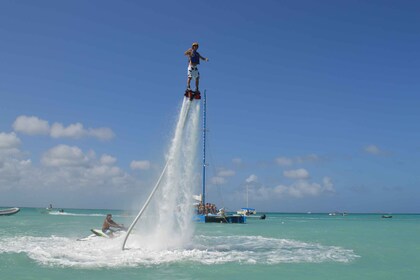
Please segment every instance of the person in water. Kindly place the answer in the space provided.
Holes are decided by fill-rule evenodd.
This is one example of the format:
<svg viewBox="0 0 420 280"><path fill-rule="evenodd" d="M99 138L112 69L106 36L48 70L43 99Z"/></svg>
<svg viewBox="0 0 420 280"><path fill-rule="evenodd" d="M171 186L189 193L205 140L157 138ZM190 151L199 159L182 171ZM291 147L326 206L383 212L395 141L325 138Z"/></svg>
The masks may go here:
<svg viewBox="0 0 420 280"><path fill-rule="evenodd" d="M188 49L184 54L189 58L188 70L187 87L187 91L191 91L190 85L191 81L191 79L195 78L196 90L197 91L199 91L199 81L200 75L197 67L201 60L209 61L209 59L202 56L197 52L199 45L196 41L192 44L192 48Z"/></svg>
<svg viewBox="0 0 420 280"><path fill-rule="evenodd" d="M124 225L121 225L112 220L112 214L107 214L107 215L102 226L102 232L112 237L114 232L116 231L114 228L124 229Z"/></svg>

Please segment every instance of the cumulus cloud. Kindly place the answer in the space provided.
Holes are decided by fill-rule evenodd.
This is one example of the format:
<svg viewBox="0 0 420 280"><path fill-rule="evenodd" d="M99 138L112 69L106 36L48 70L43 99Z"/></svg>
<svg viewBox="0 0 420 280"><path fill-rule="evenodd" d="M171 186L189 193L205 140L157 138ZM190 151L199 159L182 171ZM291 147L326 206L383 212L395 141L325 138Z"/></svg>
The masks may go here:
<svg viewBox="0 0 420 280"><path fill-rule="evenodd" d="M115 135L113 131L109 128L98 128L94 129L90 128L87 134L92 137L94 137L101 140L109 140L115 137Z"/></svg>
<svg viewBox="0 0 420 280"><path fill-rule="evenodd" d="M25 160L20 160L16 158L12 158L8 157L6 158L2 158L0 153L0 191L10 190L14 188L20 184L22 180L22 178L28 174L31 167L31 162L29 159Z"/></svg>
<svg viewBox="0 0 420 280"><path fill-rule="evenodd" d="M54 138L65 138L63 137L79 139L83 137L88 137L86 136L94 137L100 140L108 140L113 138L114 134L112 130L108 128L103 128L91 129L93 128L85 129L81 123L70 124L67 128L60 123L54 123L51 127L50 135Z"/></svg>
<svg viewBox="0 0 420 280"><path fill-rule="evenodd" d="M255 174L251 174L245 181L247 182L245 183L253 183L257 182L258 178Z"/></svg>
<svg viewBox="0 0 420 280"><path fill-rule="evenodd" d="M369 145L365 147L364 146L364 151L367 153L374 155L379 155L383 153L383 151L382 151L375 145Z"/></svg>
<svg viewBox="0 0 420 280"><path fill-rule="evenodd" d="M77 147L73 147L65 145L59 145L52 148L45 153L42 157L41 162L46 166L54 166L58 167L63 166L87 166L89 162L89 158L83 153L81 149Z"/></svg>
<svg viewBox="0 0 420 280"><path fill-rule="evenodd" d="M291 197L296 198L311 197L322 196L320 195L330 194L335 192L334 186L331 178L325 176L322 180L322 183L312 182L308 180L304 179L296 179L293 183L289 184L280 184L274 187L268 186L258 183L255 175L251 175L246 181L246 185L249 196L256 200L264 201L279 198L284 198ZM242 191L237 195L244 195Z"/></svg>
<svg viewBox="0 0 420 280"><path fill-rule="evenodd" d="M101 156L100 160L101 164L107 165L111 165L116 163L116 158L109 155L104 154L104 155Z"/></svg>
<svg viewBox="0 0 420 280"><path fill-rule="evenodd" d="M0 149L4 149L5 150L18 148L21 142L14 132L9 133L5 133L1 132L0 135Z"/></svg>
<svg viewBox="0 0 420 280"><path fill-rule="evenodd" d="M68 138L79 139L85 137L92 137L96 138L100 140L108 140L114 138L115 136L114 132L109 128L104 127L100 128L85 128L82 123L79 122L65 126L63 124L56 122L50 126L48 121L39 118L35 116L29 116L22 115L17 118L13 124L14 131L25 134L30 135L49 135L53 138Z"/></svg>
<svg viewBox="0 0 420 280"><path fill-rule="evenodd" d="M81 138L86 135L86 131L84 129L82 124L80 123L72 124L66 127L65 127L60 123L54 123L51 127L50 133L51 137L56 138L68 137L71 138Z"/></svg>
<svg viewBox="0 0 420 280"><path fill-rule="evenodd" d="M324 193L329 193L334 192L334 188L330 178L326 177L323 180L323 184L315 183L304 180L299 180L292 184L288 186L281 185L274 188L274 192L278 194L286 194L292 197L301 198L307 196L318 196Z"/></svg>
<svg viewBox="0 0 420 280"><path fill-rule="evenodd" d="M305 179L309 178L309 172L305 169L301 168L299 169L291 170L287 170L283 172L283 175L288 178L293 179Z"/></svg>
<svg viewBox="0 0 420 280"><path fill-rule="evenodd" d="M12 126L14 130L14 131L25 134L29 135L33 135L48 134L50 129L48 121L43 120L35 116L27 116L23 115L18 117L15 121Z"/></svg>
<svg viewBox="0 0 420 280"><path fill-rule="evenodd" d="M143 160L139 161L132 161L130 164L130 168L133 170L149 170L151 166L151 165L150 161L146 160Z"/></svg>
<svg viewBox="0 0 420 280"><path fill-rule="evenodd" d="M117 159L109 155L104 154L97 158L94 151L90 150L86 152L75 146L59 145L50 149L43 154L41 158L41 165L37 166L32 164L31 159L22 159L22 154L16 154L4 156L0 152L0 191L10 188L33 189L47 189L74 190L81 188L96 189L106 190L109 193L115 193L139 184L138 180L128 174L118 167L114 165Z"/></svg>

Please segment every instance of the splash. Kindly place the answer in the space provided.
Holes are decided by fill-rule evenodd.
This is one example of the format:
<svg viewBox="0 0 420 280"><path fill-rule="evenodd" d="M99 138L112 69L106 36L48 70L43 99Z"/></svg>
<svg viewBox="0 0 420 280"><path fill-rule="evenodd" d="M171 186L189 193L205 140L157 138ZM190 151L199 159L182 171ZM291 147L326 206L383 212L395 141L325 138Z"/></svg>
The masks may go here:
<svg viewBox="0 0 420 280"><path fill-rule="evenodd" d="M194 263L204 265L210 265L236 263L240 263L252 265L274 265L284 263L323 263L327 262L348 263L359 257L351 250L336 246L326 246L316 243L310 243L287 239L282 239L257 236L194 236L189 247L166 250L156 250L150 249L145 246L124 251L120 249L121 236L114 239L95 238L87 242L76 241L69 238L52 236L48 237L35 237L28 236L7 238L0 240L0 253L25 253L32 259L41 265L67 267L94 268L148 267L165 264L171 264ZM140 239L140 243L146 244L148 240Z"/></svg>
<svg viewBox="0 0 420 280"><path fill-rule="evenodd" d="M193 234L192 211L192 197L194 186L197 186L198 178L197 150L199 139L199 121L200 103L191 101L184 99L175 131L167 156L167 163L157 184L134 222L132 226L136 223L136 232L140 232L141 240L132 238L128 247L146 247L155 250L163 250L171 248L182 248L190 241ZM141 218L141 222L137 223L137 218ZM153 195L155 190L157 191L153 198ZM146 245L143 240L147 240ZM149 201L153 203L148 205Z"/></svg>

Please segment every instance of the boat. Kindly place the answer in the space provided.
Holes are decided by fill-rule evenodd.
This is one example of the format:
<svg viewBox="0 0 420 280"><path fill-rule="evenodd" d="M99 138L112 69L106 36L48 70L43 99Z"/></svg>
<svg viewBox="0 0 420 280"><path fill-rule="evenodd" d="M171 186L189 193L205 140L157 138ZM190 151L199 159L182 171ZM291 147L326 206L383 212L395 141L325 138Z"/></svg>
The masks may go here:
<svg viewBox="0 0 420 280"><path fill-rule="evenodd" d="M206 144L206 91L204 91L203 100L203 148L202 187L202 194L193 197L199 202L195 204L196 212L192 219L196 222L203 223L246 223L246 216L238 214L227 214L223 208L218 210L217 212L214 204L206 203ZM210 211L208 209L214 209Z"/></svg>
<svg viewBox="0 0 420 280"><path fill-rule="evenodd" d="M265 214L261 215L257 215L257 212L255 208L249 208L248 206L249 198L248 191L248 187L247 185L246 192L246 207L242 208L236 212L238 213L236 214L247 216L245 217L250 218L265 219L266 217L266 215Z"/></svg>
<svg viewBox="0 0 420 280"><path fill-rule="evenodd" d="M266 218L266 216L265 214L259 215L257 215L257 210L256 212L255 208L244 207L237 211L237 214L246 216L247 218L264 219Z"/></svg>
<svg viewBox="0 0 420 280"><path fill-rule="evenodd" d="M94 238L98 238L99 237L104 238L111 239L115 237L121 236L121 235L126 233L126 229L125 228L123 229L118 229L114 231L113 230L113 235L110 235L105 233L100 229L91 229L92 234L86 237L77 239L77 241L88 241Z"/></svg>
<svg viewBox="0 0 420 280"><path fill-rule="evenodd" d="M13 208L1 209L0 210L0 216L6 216L15 214L19 212L20 210L20 208L14 207Z"/></svg>
<svg viewBox="0 0 420 280"><path fill-rule="evenodd" d="M382 215L382 218L392 218L392 215Z"/></svg>

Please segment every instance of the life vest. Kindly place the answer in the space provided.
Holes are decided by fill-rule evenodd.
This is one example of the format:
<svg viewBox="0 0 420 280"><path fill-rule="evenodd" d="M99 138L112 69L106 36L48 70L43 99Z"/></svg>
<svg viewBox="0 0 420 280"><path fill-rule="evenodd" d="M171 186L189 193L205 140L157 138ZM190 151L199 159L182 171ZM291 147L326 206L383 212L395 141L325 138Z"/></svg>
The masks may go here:
<svg viewBox="0 0 420 280"><path fill-rule="evenodd" d="M195 52L193 49L192 54L190 58L190 62L193 64L199 64L200 62L200 55L196 50Z"/></svg>

